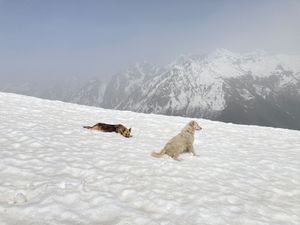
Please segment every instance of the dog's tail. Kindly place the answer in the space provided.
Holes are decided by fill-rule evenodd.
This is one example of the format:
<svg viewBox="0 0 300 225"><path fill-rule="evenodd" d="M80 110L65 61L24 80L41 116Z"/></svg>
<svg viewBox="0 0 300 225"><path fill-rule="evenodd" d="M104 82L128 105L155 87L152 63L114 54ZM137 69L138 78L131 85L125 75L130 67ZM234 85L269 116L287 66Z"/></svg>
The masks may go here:
<svg viewBox="0 0 300 225"><path fill-rule="evenodd" d="M166 152L165 149L162 149L161 151L157 153L158 152L153 152L152 151L151 156L158 158L162 157Z"/></svg>
<svg viewBox="0 0 300 225"><path fill-rule="evenodd" d="M90 126L83 126L83 128L89 129L93 128Z"/></svg>

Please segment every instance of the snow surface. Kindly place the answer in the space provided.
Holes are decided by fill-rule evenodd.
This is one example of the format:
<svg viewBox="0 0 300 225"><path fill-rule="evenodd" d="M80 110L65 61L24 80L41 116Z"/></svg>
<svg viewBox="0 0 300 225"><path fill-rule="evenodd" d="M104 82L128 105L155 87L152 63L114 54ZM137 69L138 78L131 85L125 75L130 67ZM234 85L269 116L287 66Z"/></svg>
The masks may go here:
<svg viewBox="0 0 300 225"><path fill-rule="evenodd" d="M197 119L203 130L196 133L194 146L198 157L184 153L179 162L166 156L159 159L150 156L151 151L159 151L169 138L178 133L190 119L188 118L141 114L123 111L116 111L40 99L12 94L0 93L0 224L44 225L53 224L137 225L150 224L170 225L217 224L241 224L251 225L270 224L275 225L300 224L300 132L282 129L236 125ZM118 134L97 132L83 129L82 125L90 125L97 122L119 123L133 127L133 138L127 139Z"/></svg>

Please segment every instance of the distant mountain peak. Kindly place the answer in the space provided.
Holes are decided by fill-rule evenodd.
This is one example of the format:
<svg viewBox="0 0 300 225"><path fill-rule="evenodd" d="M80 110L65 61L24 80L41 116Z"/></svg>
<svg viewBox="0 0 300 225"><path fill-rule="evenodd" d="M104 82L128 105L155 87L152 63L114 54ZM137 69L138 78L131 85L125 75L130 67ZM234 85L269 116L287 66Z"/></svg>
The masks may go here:
<svg viewBox="0 0 300 225"><path fill-rule="evenodd" d="M104 107L151 113L156 113L215 119L230 122L279 126L300 129L300 98L299 93L300 81L295 78L300 72L295 66L290 66L290 58L274 56L269 54L262 50L257 50L250 53L235 53L225 49L218 49L204 56L182 55L162 69L147 70L145 66L132 70L130 76L126 74L121 75L111 82L104 98Z"/></svg>
<svg viewBox="0 0 300 225"><path fill-rule="evenodd" d="M216 50L212 52L212 54L221 55L229 55L236 54L231 51L225 48L219 48L217 49Z"/></svg>
<svg viewBox="0 0 300 225"><path fill-rule="evenodd" d="M137 63L112 77L108 83L104 83L95 78L84 83L80 80L71 80L56 87L51 87L42 93L35 90L38 86L31 83L27 85L21 85L17 88L12 89L14 92L49 98L114 109L129 110L140 112L208 118L227 122L253 124L269 126L275 126L300 130L300 57L296 55L273 55L259 49L248 53L238 53L222 48L207 54L199 55L182 54L172 62L164 66L158 66L145 61ZM4 91L12 91L7 87Z"/></svg>

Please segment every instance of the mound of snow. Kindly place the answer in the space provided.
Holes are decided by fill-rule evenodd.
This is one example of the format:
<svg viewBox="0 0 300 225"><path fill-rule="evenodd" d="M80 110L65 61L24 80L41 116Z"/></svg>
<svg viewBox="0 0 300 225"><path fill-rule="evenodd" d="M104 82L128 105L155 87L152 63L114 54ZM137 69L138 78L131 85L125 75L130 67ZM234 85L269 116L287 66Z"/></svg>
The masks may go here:
<svg viewBox="0 0 300 225"><path fill-rule="evenodd" d="M130 112L108 110L4 93L0 93L0 224L94 224L109 225L158 224L167 225L176 224L180 225L207 224L273 224L300 224L300 163L300 132L288 130L251 126L236 125L197 119L203 130L195 134L195 148L197 157L187 154L182 155L182 162L175 161L166 156L159 159L150 156L150 152L160 150L169 138L177 134L190 119L186 118L141 114ZM97 122L120 123L133 128L133 138L127 139L115 133L95 132L81 128L85 125L91 125Z"/></svg>

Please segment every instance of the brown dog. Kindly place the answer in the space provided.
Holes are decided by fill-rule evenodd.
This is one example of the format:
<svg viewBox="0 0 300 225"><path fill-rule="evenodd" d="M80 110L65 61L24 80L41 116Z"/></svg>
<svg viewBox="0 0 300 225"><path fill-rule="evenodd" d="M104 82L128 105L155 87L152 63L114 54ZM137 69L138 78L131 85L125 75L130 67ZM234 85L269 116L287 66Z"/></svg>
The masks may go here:
<svg viewBox="0 0 300 225"><path fill-rule="evenodd" d="M132 137L131 132L131 128L127 129L126 127L121 124L114 125L102 123L98 123L93 126L83 126L83 128L94 130L96 130L106 132L114 132L118 133L127 138Z"/></svg>

